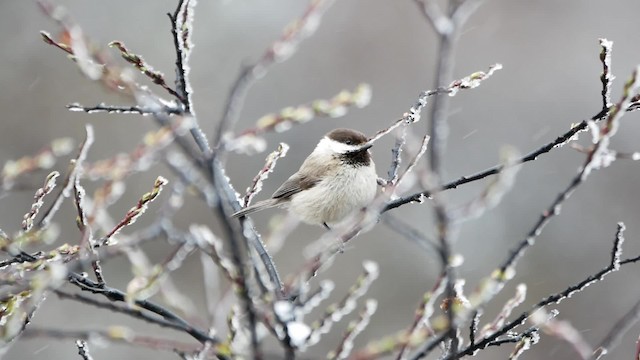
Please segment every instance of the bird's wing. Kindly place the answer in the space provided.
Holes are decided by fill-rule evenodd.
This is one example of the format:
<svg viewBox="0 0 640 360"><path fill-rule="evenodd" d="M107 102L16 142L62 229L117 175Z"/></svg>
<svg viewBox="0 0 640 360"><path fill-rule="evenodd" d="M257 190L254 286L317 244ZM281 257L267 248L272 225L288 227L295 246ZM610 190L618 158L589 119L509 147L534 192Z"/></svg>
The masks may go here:
<svg viewBox="0 0 640 360"><path fill-rule="evenodd" d="M272 198L277 199L281 199L288 198L297 193L303 190L306 190L313 187L315 185L320 181L319 177L313 176L301 176L297 174L294 174L277 189L272 196Z"/></svg>

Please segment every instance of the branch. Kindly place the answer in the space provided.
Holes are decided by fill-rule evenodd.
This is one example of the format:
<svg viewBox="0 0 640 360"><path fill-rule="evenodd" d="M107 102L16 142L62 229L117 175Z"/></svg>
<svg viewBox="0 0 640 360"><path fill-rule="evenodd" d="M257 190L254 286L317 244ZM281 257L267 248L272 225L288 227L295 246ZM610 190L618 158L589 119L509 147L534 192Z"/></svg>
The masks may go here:
<svg viewBox="0 0 640 360"><path fill-rule="evenodd" d="M192 352L198 350L197 346L172 340L145 336L135 334L130 329L120 326L112 326L105 330L63 330L55 328L37 328L33 327L28 329L24 332L23 336L27 338L33 338L44 337L56 339L78 339L86 341L97 341L104 340L115 343L123 343L137 347L174 352L178 351L183 352Z"/></svg>
<svg viewBox="0 0 640 360"><path fill-rule="evenodd" d="M78 353L83 360L93 360L93 357L90 355L88 345L86 341L84 340L76 340L76 345L78 349Z"/></svg>
<svg viewBox="0 0 640 360"><path fill-rule="evenodd" d="M459 352L444 359L449 360L453 359L455 354L456 358L472 355L478 350L484 349L501 336L507 334L514 328L524 323L534 312L551 304L556 304L580 292L590 285L600 281L607 275L618 270L623 265L639 262L640 256L620 261L622 250L621 246L624 241L623 232L625 228L623 223L619 223L613 243L609 265L600 271L569 287L561 292L551 295L543 299L535 305L528 311L523 313L515 319L507 323L500 329L491 335L467 347Z"/></svg>
<svg viewBox="0 0 640 360"><path fill-rule="evenodd" d="M160 316L165 320L173 323L183 331L187 333L197 340L202 343L210 342L219 343L219 340L215 337L210 336L206 333L194 327L175 314L161 306L146 300L135 300L135 305L156 314ZM102 295L113 302L126 302L127 294L117 289L102 285L76 273L69 273L69 282L74 285L78 286L81 290Z"/></svg>
<svg viewBox="0 0 640 360"><path fill-rule="evenodd" d="M449 1L449 12L447 22L444 15L435 16L434 12L437 7L432 0L423 0L422 10L438 33L439 39L438 59L435 78L436 88L442 88L451 82L453 78L454 58L454 49L465 21L468 16L466 12L464 17L453 17L466 1ZM449 100L448 96L436 96L431 109L428 135L432 136L428 159L429 169L428 188L440 187L444 169L442 165L448 132ZM434 198L434 206L436 225L438 236L441 265L446 281L445 297L451 300L456 299L456 293L454 287L457 281L456 271L450 262L452 254L450 234L451 230L451 215L445 203L438 198ZM456 354L459 342L457 335L456 312L454 306L447 311L448 323L447 337L451 338L450 351Z"/></svg>
<svg viewBox="0 0 640 360"><path fill-rule="evenodd" d="M127 306L128 307L118 306L111 302L100 301L84 295L75 293L70 293L60 290L54 290L54 293L63 299L68 299L114 312L121 313L147 322L153 324L180 331L185 331L184 327L172 321L159 317L151 316L144 312Z"/></svg>
<svg viewBox="0 0 640 360"><path fill-rule="evenodd" d="M612 50L613 42L603 38L599 39L601 48L600 59L602 63L603 67L603 71L600 78L602 83L602 92L601 90L603 106L602 109L609 109L611 106L611 89L612 81L616 78L610 73L611 61L611 54Z"/></svg>
<svg viewBox="0 0 640 360"><path fill-rule="evenodd" d="M56 214L65 198L69 197L74 184L74 180L81 168L82 164L86 158L89 149L93 143L94 139L94 134L93 127L89 124L85 125L86 135L84 142L79 147L78 155L71 162L71 166L66 178L63 189L58 193L54 201L44 213L42 218L34 225L39 228L44 228L48 226L52 218Z"/></svg>
<svg viewBox="0 0 640 360"><path fill-rule="evenodd" d="M640 301L638 301L626 314L621 317L611 329L607 335L602 341L593 354L590 359L595 360L599 359L607 354L609 350L615 347L620 341L623 335L634 325L640 320ZM638 352L634 358L634 359L638 359ZM640 342L639 344L638 350L640 353Z"/></svg>
<svg viewBox="0 0 640 360"><path fill-rule="evenodd" d="M424 199L432 197L433 194L447 190L455 189L459 186L483 179L489 176L497 174L501 172L506 168L502 165L496 165L474 174L463 176L455 180L444 184L435 190L427 190L408 195L389 202L382 211L385 212L412 202L421 203ZM570 130L559 136L554 140L523 156L514 162L514 166L520 164L532 161L537 160L539 156L548 153L552 150L563 146L573 140L578 133L587 129L587 124L591 121L599 122L606 118L610 109L605 109L590 118L572 126ZM640 109L640 99L634 99L629 105L626 111L631 112Z"/></svg>
<svg viewBox="0 0 640 360"><path fill-rule="evenodd" d="M265 75L272 65L286 60L296 52L299 45L303 40L313 34L320 23L321 17L333 2L333 0L313 0L300 19L296 20L286 27L282 36L269 47L258 61L251 65L243 68L234 83L228 96L222 118L218 124L213 142L215 148L222 149L221 143L225 134L235 126L247 95L254 83Z"/></svg>
<svg viewBox="0 0 640 360"><path fill-rule="evenodd" d="M94 106L85 106L78 103L71 103L66 106L69 111L80 112L84 112L88 114L102 113L117 114L130 114L151 115L157 110L154 108L147 108L139 106L127 106L107 105L102 103ZM170 106L165 106L162 111L171 114L180 114L184 112L177 108Z"/></svg>

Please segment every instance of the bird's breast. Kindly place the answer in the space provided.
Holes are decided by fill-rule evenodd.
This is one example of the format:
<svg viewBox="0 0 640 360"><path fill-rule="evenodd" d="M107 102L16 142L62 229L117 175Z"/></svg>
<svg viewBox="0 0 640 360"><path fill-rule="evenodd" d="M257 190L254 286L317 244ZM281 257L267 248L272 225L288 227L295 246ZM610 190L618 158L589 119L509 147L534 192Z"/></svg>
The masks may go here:
<svg viewBox="0 0 640 360"><path fill-rule="evenodd" d="M369 166L347 167L338 171L317 183L313 188L303 191L293 196L290 205L290 210L304 221L308 223L317 224L325 223L330 224L338 223L355 211L364 207L370 203L376 195L377 189L375 168L373 163Z"/></svg>

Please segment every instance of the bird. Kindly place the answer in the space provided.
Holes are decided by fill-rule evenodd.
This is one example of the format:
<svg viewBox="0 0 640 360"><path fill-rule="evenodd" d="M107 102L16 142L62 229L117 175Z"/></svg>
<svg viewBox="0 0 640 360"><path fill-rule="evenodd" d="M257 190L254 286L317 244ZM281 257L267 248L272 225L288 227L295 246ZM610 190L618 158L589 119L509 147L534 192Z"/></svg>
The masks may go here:
<svg viewBox="0 0 640 360"><path fill-rule="evenodd" d="M365 135L357 130L338 128L327 133L318 143L314 150L305 160L298 171L289 177L273 194L270 199L263 200L239 210L230 216L237 218L246 216L255 212L274 207L283 207L305 223L324 226L328 228L343 221L356 211L365 207L375 198L377 191L377 174L370 150L372 144Z"/></svg>

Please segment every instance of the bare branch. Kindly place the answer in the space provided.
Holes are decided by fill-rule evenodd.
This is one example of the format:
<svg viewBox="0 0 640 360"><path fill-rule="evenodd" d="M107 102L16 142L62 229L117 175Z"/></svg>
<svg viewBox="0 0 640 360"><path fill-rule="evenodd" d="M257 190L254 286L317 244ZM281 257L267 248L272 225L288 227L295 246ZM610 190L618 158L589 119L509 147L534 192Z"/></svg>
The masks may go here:
<svg viewBox="0 0 640 360"><path fill-rule="evenodd" d="M132 65L143 74L149 78L153 83L158 85L165 89L170 94L182 102L185 100L173 89L167 84L162 73L153 69L140 55L131 52L126 47L122 41L113 41L108 44L108 46L117 48L120 52L122 58Z"/></svg>
<svg viewBox="0 0 640 360"><path fill-rule="evenodd" d="M213 143L215 148L222 149L221 143L225 134L235 126L247 95L254 83L265 75L271 66L286 60L296 52L299 45L303 40L313 34L320 23L321 17L333 2L333 0L313 0L301 18L296 20L286 27L280 39L271 44L258 61L251 65L243 68L232 87L227 99L223 116L218 124Z"/></svg>
<svg viewBox="0 0 640 360"><path fill-rule="evenodd" d="M612 82L615 78L611 73L610 69L611 65L611 57L613 42L603 38L599 39L601 48L600 59L602 63L603 67L603 71L600 78L602 83L602 92L601 90L603 106L602 109L609 109L611 106L611 88Z"/></svg>
<svg viewBox="0 0 640 360"><path fill-rule="evenodd" d="M84 340L76 340L76 345L78 349L78 353L83 360L93 360L93 357L90 355L88 345L86 341Z"/></svg>
<svg viewBox="0 0 640 360"><path fill-rule="evenodd" d="M59 192L51 206L45 211L41 219L35 224L39 228L44 228L48 226L52 218L56 214L65 198L69 197L74 184L74 180L81 168L84 161L85 161L89 149L93 143L94 139L94 134L93 127L87 124L85 127L86 129L86 137L84 141L80 146L76 158L71 161L71 166L67 175L63 189Z"/></svg>
<svg viewBox="0 0 640 360"><path fill-rule="evenodd" d="M523 313L515 319L507 323L497 331L491 335L461 350L457 354L453 354L443 360L450 360L454 358L471 355L478 350L484 349L503 335L506 334L516 327L524 323L534 312L551 304L557 304L577 293L582 291L589 286L600 281L609 274L618 270L623 265L633 263L640 261L640 256L625 260L620 261L621 246L624 241L623 234L625 224L619 223L613 243L611 254L611 259L608 266L596 273L573 285L558 293L549 296L543 299L535 305L528 311Z"/></svg>
<svg viewBox="0 0 640 360"><path fill-rule="evenodd" d="M55 171L49 174L46 178L44 183L42 187L37 190L34 196L34 200L28 213L23 216L22 226L22 230L26 232L30 231L34 224L34 220L44 203L44 197L49 194L55 188L56 184L56 178L60 176L59 172Z"/></svg>
<svg viewBox="0 0 640 360"><path fill-rule="evenodd" d="M375 312L377 308L377 300L370 299L365 302L365 307L361 312L358 319L350 323L345 333L336 350L331 351L327 356L327 359L346 359L349 355L353 347L353 341L367 326L371 317Z"/></svg>
<svg viewBox="0 0 640 360"><path fill-rule="evenodd" d="M638 301L631 309L616 322L609 332L596 349L596 350L590 358L592 360L600 359L606 355L610 349L613 349L620 341L623 335L634 325L640 320L640 301ZM640 340L634 359L634 360L639 358L640 350Z"/></svg>
<svg viewBox="0 0 640 360"><path fill-rule="evenodd" d="M149 204L156 199L156 198L161 192L163 188L169 181L159 175L155 181L152 190L141 197L136 205L130 209L122 220L107 234L98 241L102 244L108 244L111 238L126 226L133 224L137 219L141 215L145 212Z"/></svg>
<svg viewBox="0 0 640 360"><path fill-rule="evenodd" d="M84 112L88 114L102 113L117 114L128 114L151 115L158 110L154 108L147 108L139 106L124 106L100 104L93 106L85 106L77 103L73 103L66 106L69 111L80 112ZM183 111L177 108L170 106L165 106L162 111L171 114L181 114Z"/></svg>
<svg viewBox="0 0 640 360"><path fill-rule="evenodd" d="M250 187L248 188L244 197L243 206L245 207L249 205L254 196L258 194L262 189L262 185L263 181L267 179L269 175L274 169L278 160L283 157L285 157L289 149L288 145L284 143L280 143L277 149L270 154L267 158L264 166L254 178Z"/></svg>

